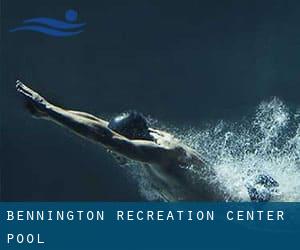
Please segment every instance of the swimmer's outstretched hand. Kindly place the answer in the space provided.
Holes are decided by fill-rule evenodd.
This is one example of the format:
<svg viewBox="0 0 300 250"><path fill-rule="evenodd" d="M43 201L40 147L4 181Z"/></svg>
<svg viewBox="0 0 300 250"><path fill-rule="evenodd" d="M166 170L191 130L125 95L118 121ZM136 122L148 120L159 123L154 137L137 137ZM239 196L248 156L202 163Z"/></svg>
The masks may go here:
<svg viewBox="0 0 300 250"><path fill-rule="evenodd" d="M16 83L16 89L25 99L26 103L26 107L33 116L37 118L43 117L47 116L46 112L47 105L49 105L49 104L44 98L34 91L28 87L19 80L17 80Z"/></svg>

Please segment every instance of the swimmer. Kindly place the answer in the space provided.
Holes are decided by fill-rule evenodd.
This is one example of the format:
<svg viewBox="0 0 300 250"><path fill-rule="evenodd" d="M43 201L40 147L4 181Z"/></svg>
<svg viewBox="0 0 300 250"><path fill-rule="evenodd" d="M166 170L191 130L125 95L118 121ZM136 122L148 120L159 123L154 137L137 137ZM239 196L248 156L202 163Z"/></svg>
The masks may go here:
<svg viewBox="0 0 300 250"><path fill-rule="evenodd" d="M111 152L129 160L133 160L142 163L141 167L145 167L152 177L153 184L160 190L162 199L167 201L186 200L222 201L231 199L219 187L214 169L201 156L198 152L184 144L167 132L149 127L147 119L141 114L137 112L127 112L123 113L109 121L104 120L88 113L65 109L51 104L47 100L18 80L16 86L17 91L25 98L28 110L37 118L50 120L67 128L79 135L94 142L101 144ZM195 181L192 180L189 168L191 166L195 167L203 174L210 177ZM254 199L252 195L251 200Z"/></svg>

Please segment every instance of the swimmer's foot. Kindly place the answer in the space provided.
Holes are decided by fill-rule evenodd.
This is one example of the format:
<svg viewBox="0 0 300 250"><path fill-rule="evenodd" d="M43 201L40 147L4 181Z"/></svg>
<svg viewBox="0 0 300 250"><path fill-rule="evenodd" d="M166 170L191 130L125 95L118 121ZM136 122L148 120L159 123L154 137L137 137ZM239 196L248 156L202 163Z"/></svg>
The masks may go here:
<svg viewBox="0 0 300 250"><path fill-rule="evenodd" d="M269 201L279 194L278 190L279 184L278 182L269 175L265 174L259 174L254 180L252 183L247 183L246 185L248 192L251 201L262 202Z"/></svg>
<svg viewBox="0 0 300 250"><path fill-rule="evenodd" d="M30 113L36 118L39 118L47 116L45 110L48 103L47 102L44 98L34 91L21 82L22 81L17 80L16 83L16 89L25 99L25 106Z"/></svg>

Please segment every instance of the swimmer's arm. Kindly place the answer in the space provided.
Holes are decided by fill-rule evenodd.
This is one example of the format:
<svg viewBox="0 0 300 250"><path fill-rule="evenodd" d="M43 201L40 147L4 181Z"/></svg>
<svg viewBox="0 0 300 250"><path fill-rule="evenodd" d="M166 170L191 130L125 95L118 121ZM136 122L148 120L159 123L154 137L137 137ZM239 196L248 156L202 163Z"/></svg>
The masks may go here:
<svg viewBox="0 0 300 250"><path fill-rule="evenodd" d="M107 122L102 119L91 114L84 112L71 110L67 110L70 112L74 114L75 115L81 116L85 118L100 122L105 122L103 123Z"/></svg>
<svg viewBox="0 0 300 250"><path fill-rule="evenodd" d="M30 104L30 108L33 112L36 117L45 119L53 121L70 129L80 135L89 139L98 141L101 136L103 137L103 142L106 143L104 139L113 137L109 133L107 126L108 122L89 114L81 112L75 111L71 111L61 108L50 103L44 98L21 82L17 81L16 89L20 94L24 96L27 103Z"/></svg>
<svg viewBox="0 0 300 250"><path fill-rule="evenodd" d="M19 92L25 97L27 106L33 114L33 115L38 117L41 118L46 118L42 116L47 116L47 114L41 111L48 106L52 105L51 104L45 100L45 99L21 82L21 81L17 80L16 83L16 88L18 92ZM106 123L106 121L100 118L88 113L79 111L71 110L66 110L69 112L75 115L91 120L99 122ZM31 109L33 108L34 110ZM35 113L38 112L37 114Z"/></svg>

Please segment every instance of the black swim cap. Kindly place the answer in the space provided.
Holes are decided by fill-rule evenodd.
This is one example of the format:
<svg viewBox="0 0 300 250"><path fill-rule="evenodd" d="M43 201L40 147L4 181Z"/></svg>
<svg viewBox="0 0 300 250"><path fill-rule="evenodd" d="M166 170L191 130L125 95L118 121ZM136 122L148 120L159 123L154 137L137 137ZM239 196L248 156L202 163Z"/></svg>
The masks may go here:
<svg viewBox="0 0 300 250"><path fill-rule="evenodd" d="M148 128L149 128L147 119L146 119L144 115L138 112L134 111L130 111L128 112L124 112L110 120L108 127L112 130L130 139L134 139L153 140L153 139L149 132Z"/></svg>

